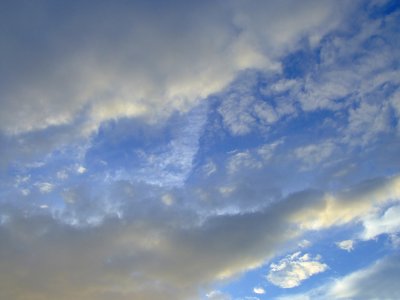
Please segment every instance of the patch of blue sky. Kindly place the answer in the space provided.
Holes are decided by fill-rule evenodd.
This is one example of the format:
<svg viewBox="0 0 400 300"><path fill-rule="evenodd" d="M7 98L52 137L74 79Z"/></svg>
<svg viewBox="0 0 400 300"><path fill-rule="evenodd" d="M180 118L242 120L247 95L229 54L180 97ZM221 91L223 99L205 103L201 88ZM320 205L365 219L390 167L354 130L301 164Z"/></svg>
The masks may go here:
<svg viewBox="0 0 400 300"><path fill-rule="evenodd" d="M128 120L113 121L105 124L94 138L91 147L86 154L86 160L88 167L98 171L104 170L117 179L128 179L163 185L182 185L191 171L193 162L199 146L199 140L202 134L207 112L207 104L204 102L185 114L174 114L161 126L157 124L142 124L136 121Z"/></svg>
<svg viewBox="0 0 400 300"><path fill-rule="evenodd" d="M291 53L282 59L283 71L283 77L287 79L303 79L315 70L317 61L317 57L316 53L307 47L305 47L293 53Z"/></svg>
<svg viewBox="0 0 400 300"><path fill-rule="evenodd" d="M394 13L400 9L400 6L399 1L395 0L386 0L384 1L378 5L374 5L374 3L370 4L371 3L366 3L365 8L367 9L368 15L370 18L374 19L378 19L390 14Z"/></svg>
<svg viewBox="0 0 400 300"><path fill-rule="evenodd" d="M292 245L286 248L288 252L277 255L263 266L254 270L249 271L235 279L227 285L223 286L217 286L214 288L222 291L227 294L231 295L233 299L243 299L248 296L256 296L260 299L271 299L281 296L288 296L306 292L313 289L318 288L333 281L337 278L350 274L355 270L367 267L377 260L387 255L396 253L396 248L391 245L390 238L386 235L381 235L371 240L361 240L357 238L358 233L362 230L362 226L353 224L351 225L341 226L317 232L308 232L302 237L309 241L310 245L305 247ZM267 280L267 275L269 271L269 265L295 252L300 250L302 254L308 253L313 256L317 255L321 255L320 261L328 266L325 271L311 276L303 281L298 286L291 288L282 288L274 285ZM337 243L346 240L352 240L354 243L353 249L347 251L338 247ZM265 290L265 294L254 295L253 287L261 287Z"/></svg>

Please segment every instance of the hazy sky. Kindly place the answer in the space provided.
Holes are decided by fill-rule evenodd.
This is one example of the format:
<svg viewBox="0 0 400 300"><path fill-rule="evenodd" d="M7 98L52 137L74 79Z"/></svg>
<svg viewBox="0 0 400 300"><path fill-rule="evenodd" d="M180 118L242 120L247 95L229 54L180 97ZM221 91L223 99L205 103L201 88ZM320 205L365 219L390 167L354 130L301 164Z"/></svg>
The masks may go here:
<svg viewBox="0 0 400 300"><path fill-rule="evenodd" d="M400 299L400 6L397 0L313 0L117 1L2 0L0 7L0 298L10 300L251 300Z"/></svg>

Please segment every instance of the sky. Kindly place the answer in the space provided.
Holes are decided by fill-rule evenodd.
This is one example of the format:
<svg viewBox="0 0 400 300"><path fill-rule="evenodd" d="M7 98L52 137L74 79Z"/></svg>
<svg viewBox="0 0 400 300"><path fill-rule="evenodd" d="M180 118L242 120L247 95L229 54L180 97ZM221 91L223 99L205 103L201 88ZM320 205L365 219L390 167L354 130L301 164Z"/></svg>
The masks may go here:
<svg viewBox="0 0 400 300"><path fill-rule="evenodd" d="M400 4L397 0L303 0L151 1L119 0L115 1L3 0L0 7L0 298L12 300L133 300L337 300L400 299Z"/></svg>

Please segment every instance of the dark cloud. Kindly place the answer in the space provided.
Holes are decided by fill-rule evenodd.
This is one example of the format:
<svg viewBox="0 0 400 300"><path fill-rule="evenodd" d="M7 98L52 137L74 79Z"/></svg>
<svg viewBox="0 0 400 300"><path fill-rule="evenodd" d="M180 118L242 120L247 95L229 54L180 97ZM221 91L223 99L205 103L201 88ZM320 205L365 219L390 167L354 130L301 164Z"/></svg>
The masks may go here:
<svg viewBox="0 0 400 300"><path fill-rule="evenodd" d="M346 223L354 220L361 214L372 208L374 204L385 201L398 194L398 178L384 180L369 187L367 195L354 189L351 197L346 200L328 198L321 192L310 191L294 194L260 211L204 217L191 210L186 210L177 206L162 205L155 191L141 195L139 189L134 197L135 187L126 183L118 186L109 196L114 201L118 199L124 203L123 214L119 216L113 213L103 214L99 223L71 222L67 215L32 212L28 213L3 206L0 239L1 296L10 299L22 299L28 297L32 299L69 299L74 296L83 299L102 299L112 295L116 299L127 299L134 296L143 299L164 299L166 294L176 299L185 299L195 296L199 286L206 287L216 280L226 279L259 266L279 252L282 246L301 237L310 223L321 224L322 228ZM329 220L326 210L330 207L337 213L333 219ZM72 202L69 211L87 216L82 206L74 212ZM80 192L81 201L88 202ZM336 205L341 207L339 211L335 211ZM99 210L104 204L98 202ZM93 214L97 209L90 208ZM371 202L370 197L376 199Z"/></svg>

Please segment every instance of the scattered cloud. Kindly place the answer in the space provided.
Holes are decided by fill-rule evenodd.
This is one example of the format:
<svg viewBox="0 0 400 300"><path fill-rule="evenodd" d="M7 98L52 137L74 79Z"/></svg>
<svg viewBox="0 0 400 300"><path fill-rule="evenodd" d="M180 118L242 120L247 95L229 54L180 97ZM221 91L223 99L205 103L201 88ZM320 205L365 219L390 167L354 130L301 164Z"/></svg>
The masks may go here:
<svg viewBox="0 0 400 300"><path fill-rule="evenodd" d="M335 281L327 290L326 296L331 299L353 299L357 300L366 299L396 299L400 292L397 282L400 278L399 265L399 256L390 256L380 260L368 267L357 271Z"/></svg>
<svg viewBox="0 0 400 300"><path fill-rule="evenodd" d="M326 163L333 154L336 148L335 144L330 141L326 141L319 144L313 144L297 148L294 152L294 155L299 159L303 161L306 169L312 167Z"/></svg>
<svg viewBox="0 0 400 300"><path fill-rule="evenodd" d="M264 288L260 287L254 287L253 290L254 293L257 294L265 294L265 292Z"/></svg>
<svg viewBox="0 0 400 300"><path fill-rule="evenodd" d="M311 246L313 244L308 240L305 239L301 241L298 243L298 246L301 248L307 248Z"/></svg>
<svg viewBox="0 0 400 300"><path fill-rule="evenodd" d="M55 186L51 183L47 182L39 182L35 184L41 193L49 193L53 191L54 187Z"/></svg>
<svg viewBox="0 0 400 300"><path fill-rule="evenodd" d="M398 251L400 229L399 120L399 8L396 1L327 1L323 0L233 1L228 2L146 1L83 3L25 3L4 2L0 4L0 65L0 294L0 299L80 299L84 300L235 299L258 300L265 293L264 284L254 286L254 274L262 276L263 266L271 262L266 278L279 288L268 289L268 298L291 299L397 299L398 258L393 252ZM319 246L328 233L340 231L340 235L331 238L339 249L354 253L345 275L335 278L339 264L335 248ZM370 243L339 239L354 235L358 241L375 240L377 251L372 265L356 270L354 265L365 266L363 247ZM310 292L290 296L302 282L313 276L322 281L309 280ZM319 253L329 260L329 267L320 256L309 253ZM300 251L279 259L278 255L295 252Z"/></svg>
<svg viewBox="0 0 400 300"><path fill-rule="evenodd" d="M216 290L217 291L212 291L206 294L207 299L216 300L230 300L232 299L231 296L220 291Z"/></svg>
<svg viewBox="0 0 400 300"><path fill-rule="evenodd" d="M82 174L86 172L88 170L83 166L78 166L77 168L77 172L80 174Z"/></svg>
<svg viewBox="0 0 400 300"><path fill-rule="evenodd" d="M361 234L361 237L366 240L374 238L381 234L386 234L390 235L400 232L400 205L393 205L386 209L383 213L377 212L371 214L363 218L363 222L364 230Z"/></svg>
<svg viewBox="0 0 400 300"><path fill-rule="evenodd" d="M296 252L295 254L289 255L278 262L270 265L270 270L267 276L268 281L277 286L284 288L292 288L298 286L305 280L312 276L325 271L329 268L326 264L320 262L320 256L312 257L306 253L303 256L301 252Z"/></svg>
<svg viewBox="0 0 400 300"><path fill-rule="evenodd" d="M260 267L267 259L271 259L284 244L298 238L310 228L302 217L298 218L298 211L303 216L313 214L315 219L326 215L326 197L319 192L309 191L293 194L261 210L204 216L189 206L175 205L168 207L157 205L166 189L148 185L142 186L122 181L111 183L106 189L109 193L105 194L100 190L95 195L93 190L77 189L71 191L71 198L62 214L48 214L26 217L19 211L10 212L10 221L0 228L0 238L7 269L18 269L27 264L31 266L26 277L21 277L16 273L2 272L2 282L8 286L0 289L1 296L14 298L29 294L44 297L60 296L66 299L76 295L85 295L85 300L97 299L104 294L113 294L116 298L135 297L158 299L173 294L175 299L186 299L197 292L199 283L209 284L218 280L230 278L247 270ZM356 187L343 193L348 195L346 201L329 197L332 209L339 204L344 212L351 210L353 215L336 213L335 218L322 224L322 228L336 224L344 224L350 222L359 215L353 208L360 205L365 213L375 205L391 199L397 188L397 177L384 180L363 183L363 189ZM268 277L272 283L285 288L295 287L311 276L327 270L327 265L320 261L320 257L297 252L272 265ZM22 252L5 251L12 248L28 249L32 253L36 253L35 258ZM24 284L33 274L35 279L35 285ZM10 282L18 283L19 289L10 289ZM117 200L125 206L120 215ZM40 240L27 238L40 235ZM18 229L18 235L10 234ZM36 290L34 286L41 286L41 290ZM297 225L295 230L293 223L296 219ZM172 192L171 197L179 198ZM118 285L118 294L114 289Z"/></svg>
<svg viewBox="0 0 400 300"><path fill-rule="evenodd" d="M352 240L344 240L336 243L337 247L338 247L343 250L350 252L354 250L354 241Z"/></svg>
<svg viewBox="0 0 400 300"><path fill-rule="evenodd" d="M356 300L371 299L397 299L400 291L397 283L400 277L399 268L399 258L397 254L384 257L374 262L370 265L364 268L354 271L347 275L335 279L325 284L301 294L294 294L275 298L279 300L297 299L302 300L318 300L331 299L335 300L344 299L352 299Z"/></svg>

